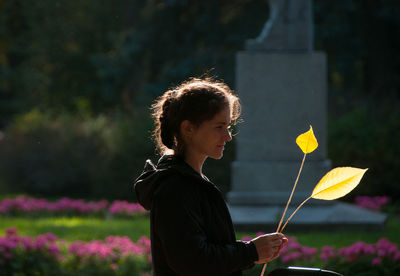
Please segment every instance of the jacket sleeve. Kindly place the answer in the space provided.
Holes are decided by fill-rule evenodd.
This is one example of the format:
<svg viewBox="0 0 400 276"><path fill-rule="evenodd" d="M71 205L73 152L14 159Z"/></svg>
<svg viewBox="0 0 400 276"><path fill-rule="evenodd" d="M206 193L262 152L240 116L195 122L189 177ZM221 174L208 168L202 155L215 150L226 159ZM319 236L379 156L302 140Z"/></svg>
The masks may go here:
<svg viewBox="0 0 400 276"><path fill-rule="evenodd" d="M219 244L213 243L208 240L202 227L202 222L201 209L199 201L199 195L193 190L184 185L180 186L175 184L170 185L166 185L159 191L154 199L152 210L154 217L155 234L160 238L167 261L171 268L180 275L227 275L251 267L258 258L257 252L255 246L252 242L247 243L240 241L228 244Z"/></svg>

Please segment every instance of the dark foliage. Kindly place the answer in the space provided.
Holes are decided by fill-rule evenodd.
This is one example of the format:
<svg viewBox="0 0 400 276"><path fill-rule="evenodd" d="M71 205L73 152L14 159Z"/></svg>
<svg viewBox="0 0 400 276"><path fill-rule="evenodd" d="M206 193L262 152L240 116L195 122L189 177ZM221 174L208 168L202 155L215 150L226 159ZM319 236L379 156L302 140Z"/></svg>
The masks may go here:
<svg viewBox="0 0 400 276"><path fill-rule="evenodd" d="M216 1L158 0L150 1L128 0L106 1L44 0L40 1L0 0L0 128L6 136L0 143L1 151L7 153L0 156L0 161L7 169L8 174L1 176L0 186L19 187L28 191L44 192L93 193L93 187L107 195L106 183L127 183L127 175L134 176L141 168L144 156L153 154L147 132L151 127L151 121L132 119L139 106L149 106L152 100L168 88L191 76L199 76L214 68L210 73L223 79L234 88L235 54L243 49L244 41L257 36L268 16L268 6L265 0L229 0ZM329 121L328 152L334 166L350 165L370 168L358 193L399 195L397 168L400 151L398 144L400 133L399 122L400 56L398 52L400 45L400 2L395 0L336 1L314 0L315 48L328 54L329 104ZM118 142L118 149L111 154L107 143L94 132L85 135L78 129L89 120L95 121L102 116L111 122L114 131L107 137ZM34 110L49 117L45 125L22 135L14 126L21 117L28 116ZM233 150L220 165L210 162L211 177L227 192L229 180L229 163L234 157ZM69 114L69 120L60 121L61 114ZM139 117L147 113L141 109ZM135 135L145 129L145 134ZM73 124L71 132L64 130L69 128ZM9 177L14 170L14 177Z"/></svg>

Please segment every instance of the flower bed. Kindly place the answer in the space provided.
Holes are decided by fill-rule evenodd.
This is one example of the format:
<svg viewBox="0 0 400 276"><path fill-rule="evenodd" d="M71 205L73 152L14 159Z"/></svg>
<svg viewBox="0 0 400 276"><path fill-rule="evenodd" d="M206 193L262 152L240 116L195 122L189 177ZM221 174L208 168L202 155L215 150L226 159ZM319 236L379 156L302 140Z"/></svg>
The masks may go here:
<svg viewBox="0 0 400 276"><path fill-rule="evenodd" d="M139 203L133 203L123 200L116 200L110 203L106 200L94 201L85 201L81 199L71 199L65 197L53 202L47 200L42 198L36 198L24 196L20 196L16 198L7 198L0 201L0 215L23 215L27 214L48 215L101 215L124 216L129 217L142 214L146 214L147 212ZM357 196L355 199L355 204L361 207L375 210L379 210L390 201L390 197L386 196L377 196L373 197L365 196Z"/></svg>
<svg viewBox="0 0 400 276"><path fill-rule="evenodd" d="M148 213L139 203L131 203L121 200L116 200L110 204L107 200L95 201L90 201L86 202L81 199L62 198L56 201L52 202L45 199L22 196L11 199L7 198L0 201L0 215L23 215L27 214L31 215L33 214L42 215L46 214L51 215L100 215L129 216L133 216Z"/></svg>
<svg viewBox="0 0 400 276"><path fill-rule="evenodd" d="M0 275L143 275L150 272L151 265L150 250L150 240L146 237L142 237L135 243L131 241L128 237L110 236L103 241L95 241L87 242L77 241L69 244L50 233L45 234L34 237L19 236L15 228L7 229L4 237L0 237Z"/></svg>
<svg viewBox="0 0 400 276"><path fill-rule="evenodd" d="M5 236L0 237L0 275L145 275L149 275L151 269L150 240L144 236L134 242L127 237L109 236L102 240L96 240L88 242L78 241L68 243L49 232L35 237L19 236L15 227L5 231ZM298 266L317 267L336 271L346 275L356 276L360 275L400 275L400 251L397 244L392 243L386 238L381 238L374 244L368 244L360 241L346 247L338 248L327 246L320 248L308 247L300 244L295 237L289 237L289 243L282 249L280 258L268 265L268 272L276 267L289 266ZM256 266L253 270L247 271L244 275L259 275L260 266ZM251 237L244 237L243 240L249 240Z"/></svg>
<svg viewBox="0 0 400 276"><path fill-rule="evenodd" d="M368 209L370 209L378 211L391 200L389 196L372 196L374 197L368 196L356 196L355 199L355 204L360 207Z"/></svg>
<svg viewBox="0 0 400 276"><path fill-rule="evenodd" d="M397 244L392 243L386 238L380 238L376 244L368 244L360 241L346 247L338 248L324 245L321 249L304 246L297 241L295 237L289 237L289 241L286 246L282 249L280 258L271 264L270 268L286 266L308 266L329 269L347 275L355 276L356 275L400 275L400 251ZM243 240L250 240L250 237L244 237ZM375 271L371 274L364 274L370 272Z"/></svg>

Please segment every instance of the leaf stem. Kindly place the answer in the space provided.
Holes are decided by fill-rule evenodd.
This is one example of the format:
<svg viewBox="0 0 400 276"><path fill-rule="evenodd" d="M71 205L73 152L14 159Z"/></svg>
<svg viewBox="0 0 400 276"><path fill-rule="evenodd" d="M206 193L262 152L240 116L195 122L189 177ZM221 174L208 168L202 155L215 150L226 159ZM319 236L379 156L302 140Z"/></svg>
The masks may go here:
<svg viewBox="0 0 400 276"><path fill-rule="evenodd" d="M311 197L308 198L299 205L299 206L288 219L282 228L281 230L280 227L281 226L287 210L290 203L296 187L298 182L299 177L301 173L305 160L307 154L305 151L304 154L302 162L297 176L291 192L290 196L288 200L284 211L282 215L276 231L277 232L282 232L285 227L290 220L293 216L303 204L311 198ZM267 268L267 263L264 264L264 265L260 276L263 276L265 272L266 266ZM306 149L307 151L308 147L309 137L308 137Z"/></svg>
<svg viewBox="0 0 400 276"><path fill-rule="evenodd" d="M299 177L301 173L305 159L307 154L305 152L304 155L299 171L293 187L289 198L286 205L285 209L281 218L278 226L276 232L281 232L280 229L281 226L284 218L286 214L286 212L290 203L295 190L299 179Z"/></svg>
<svg viewBox="0 0 400 276"><path fill-rule="evenodd" d="M262 276L264 275L267 265L267 263L265 263L262 270L261 275Z"/></svg>
<svg viewBox="0 0 400 276"><path fill-rule="evenodd" d="M291 215L286 221L282 228L280 232L282 232L288 223L294 215L308 200L312 198L312 196L309 197L300 204ZM265 272L267 265L267 263L264 264L264 265L260 276L263 276ZM304 159L303 160L304 162ZM279 227L278 228L279 230Z"/></svg>
<svg viewBox="0 0 400 276"><path fill-rule="evenodd" d="M287 224L294 215L308 200L312 198L312 196L309 197L301 203L291 215L287 220L283 226L281 230L281 232L283 231Z"/></svg>

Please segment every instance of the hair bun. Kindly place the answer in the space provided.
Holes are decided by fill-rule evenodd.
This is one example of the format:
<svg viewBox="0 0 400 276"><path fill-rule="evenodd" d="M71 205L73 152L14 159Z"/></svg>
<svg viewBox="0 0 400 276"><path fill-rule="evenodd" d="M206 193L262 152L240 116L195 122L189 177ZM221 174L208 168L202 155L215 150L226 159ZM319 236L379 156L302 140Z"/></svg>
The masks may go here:
<svg viewBox="0 0 400 276"><path fill-rule="evenodd" d="M172 149L175 147L174 142L174 132L172 128L171 127L171 122L169 114L174 101L175 100L174 95L173 95L175 91L172 91L165 96L167 96L162 106L162 113L159 119L160 123L160 134L162 143L167 147L167 148Z"/></svg>
<svg viewBox="0 0 400 276"><path fill-rule="evenodd" d="M240 106L239 99L233 93L227 85L209 78L201 79L193 78L166 92L156 100L152 107L155 126L153 133L153 137L161 154L165 153L167 149L172 149L177 154L185 154L185 142L180 132L180 126L183 121L187 120L194 125L198 126L203 122L211 119L219 112L227 107L231 109L231 118L234 122L238 117L240 113Z"/></svg>

